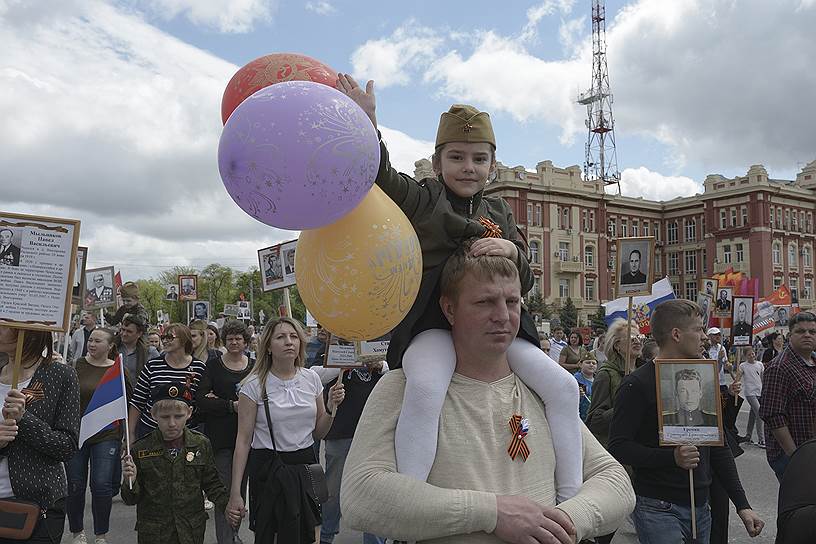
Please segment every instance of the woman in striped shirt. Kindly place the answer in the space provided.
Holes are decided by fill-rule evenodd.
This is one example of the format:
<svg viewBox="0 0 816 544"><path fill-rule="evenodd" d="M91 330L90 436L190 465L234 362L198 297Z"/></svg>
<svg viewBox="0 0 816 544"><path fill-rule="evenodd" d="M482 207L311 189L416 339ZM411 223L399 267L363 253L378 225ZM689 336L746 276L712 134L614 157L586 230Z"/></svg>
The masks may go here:
<svg viewBox="0 0 816 544"><path fill-rule="evenodd" d="M176 323L168 326L165 330L162 339L165 350L159 358L152 359L144 365L134 388L129 411L129 426L132 440L139 439L158 427L150 413L153 403L151 392L155 387L173 382L181 382L186 384L191 396L188 400L193 401L201 378L206 368L205 363L192 356L193 346L190 329L182 324ZM193 417L188 424L191 428L195 426L196 412L194 407Z"/></svg>

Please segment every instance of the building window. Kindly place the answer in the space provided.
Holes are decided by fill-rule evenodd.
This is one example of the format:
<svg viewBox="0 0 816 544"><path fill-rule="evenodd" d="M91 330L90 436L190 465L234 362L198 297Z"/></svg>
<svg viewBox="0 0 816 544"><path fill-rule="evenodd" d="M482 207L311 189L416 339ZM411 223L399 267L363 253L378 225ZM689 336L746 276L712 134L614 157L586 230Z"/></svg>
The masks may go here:
<svg viewBox="0 0 816 544"><path fill-rule="evenodd" d="M776 217L776 223L777 221L776 228L778 229L782 229L783 219L782 209L781 208L777 208Z"/></svg>
<svg viewBox="0 0 816 544"><path fill-rule="evenodd" d="M696 251L685 251L685 273L695 274L697 270L696 269Z"/></svg>
<svg viewBox="0 0 816 544"><path fill-rule="evenodd" d="M533 208L533 204L528 202L527 205L527 224L530 225L534 225Z"/></svg>
<svg viewBox="0 0 816 544"><path fill-rule="evenodd" d="M731 262L732 258L731 251L731 246L729 245L723 245L723 262L727 264Z"/></svg>
<svg viewBox="0 0 816 544"><path fill-rule="evenodd" d="M608 220L608 236L612 238L614 238L616 234L616 219L612 218Z"/></svg>
<svg viewBox="0 0 816 544"><path fill-rule="evenodd" d="M772 263L775 265L781 265L781 248L779 243L774 243L772 246Z"/></svg>
<svg viewBox="0 0 816 544"><path fill-rule="evenodd" d="M742 243L739 243L735 244L735 262L738 263L744 262L744 252L743 245Z"/></svg>
<svg viewBox="0 0 816 544"><path fill-rule="evenodd" d="M654 222L654 232L656 242L661 240L661 225L659 221Z"/></svg>
<svg viewBox="0 0 816 544"><path fill-rule="evenodd" d="M784 212L784 224L785 230L790 230L790 225L791 227L790 220L790 210L786 209Z"/></svg>
<svg viewBox="0 0 816 544"><path fill-rule="evenodd" d="M794 268L798 266L797 257L797 250L795 244L790 244L788 247L788 266Z"/></svg>
<svg viewBox="0 0 816 544"><path fill-rule="evenodd" d="M807 232L809 233L813 233L813 231L812 226L813 228L812 213L808 211L807 218Z"/></svg>
<svg viewBox="0 0 816 544"><path fill-rule="evenodd" d="M727 214L726 210L722 209L720 211L720 228L723 229L727 228Z"/></svg>
<svg viewBox="0 0 816 544"><path fill-rule="evenodd" d="M626 218L622 218L621 221L621 237L628 237L628 221Z"/></svg>
<svg viewBox="0 0 816 544"><path fill-rule="evenodd" d="M638 221L633 220L632 227L632 236L634 237L638 237L639 235L639 225Z"/></svg>
<svg viewBox="0 0 816 544"><path fill-rule="evenodd" d="M685 284L685 297L687 300L696 301L696 297L698 292L698 283L695 281L687 281Z"/></svg>
<svg viewBox="0 0 816 544"><path fill-rule="evenodd" d="M650 223L648 221L644 221L643 226L643 236L650 236L649 231L650 227Z"/></svg>
<svg viewBox="0 0 816 544"><path fill-rule="evenodd" d="M791 296L791 301L795 303L798 303L799 299L798 289L798 285L797 284L798 280L794 279L792 284L790 288Z"/></svg>
<svg viewBox="0 0 816 544"><path fill-rule="evenodd" d="M532 264L540 264L540 247L538 241L530 241L529 246L530 256L530 260Z"/></svg>
<svg viewBox="0 0 816 544"><path fill-rule="evenodd" d="M707 266L706 249L702 249L701 252L701 268L703 273L707 273Z"/></svg>
<svg viewBox="0 0 816 544"><path fill-rule="evenodd" d="M736 227L737 225L737 212L736 208L730 208L731 227Z"/></svg>
<svg viewBox="0 0 816 544"><path fill-rule="evenodd" d="M582 228L586 233L588 230L588 211L584 209L583 211L582 209Z"/></svg>
<svg viewBox="0 0 816 544"><path fill-rule="evenodd" d="M679 252L673 252L668 254L669 264L668 262L669 268L669 275L679 275Z"/></svg>
<svg viewBox="0 0 816 544"><path fill-rule="evenodd" d="M595 215L594 211L590 211L589 214L589 232L595 232Z"/></svg>
<svg viewBox="0 0 816 544"><path fill-rule="evenodd" d="M696 237L696 219L693 218L691 219L684 220L685 228L685 242L691 242L695 241Z"/></svg>
<svg viewBox="0 0 816 544"><path fill-rule="evenodd" d="M706 222L705 215L704 213L701 217L700 239L703 240L705 236L706 226Z"/></svg>
<svg viewBox="0 0 816 544"><path fill-rule="evenodd" d="M775 290L779 289L782 283L782 278L780 277L774 277L773 280L773 289Z"/></svg>
<svg viewBox="0 0 816 544"><path fill-rule="evenodd" d="M542 205L537 203L535 206L535 215L534 217L536 226L542 226L543 222L542 221Z"/></svg>
<svg viewBox="0 0 816 544"><path fill-rule="evenodd" d="M746 206L742 206L741 209L741 226L746 226L748 223L748 210Z"/></svg>
<svg viewBox="0 0 816 544"><path fill-rule="evenodd" d="M559 279L559 296L562 298L566 298L571 296L570 291L570 279Z"/></svg>
<svg viewBox="0 0 816 544"><path fill-rule="evenodd" d="M584 257L585 265L590 268L594 268L594 246L588 244L585 248L585 252Z"/></svg>
<svg viewBox="0 0 816 544"><path fill-rule="evenodd" d="M671 283L674 295L676 298L680 298L681 293L680 292L680 287L679 283L675 282Z"/></svg>
<svg viewBox="0 0 816 544"><path fill-rule="evenodd" d="M803 265L808 268L812 266L812 257L811 250L810 246L804 246L802 251L803 259Z"/></svg>
<svg viewBox="0 0 816 544"><path fill-rule="evenodd" d="M570 209L568 208L563 208L562 214L563 216L563 228L565 229L569 229L571 228L570 217Z"/></svg>
<svg viewBox="0 0 816 544"><path fill-rule="evenodd" d="M803 210L801 213L800 211L800 230L801 232L805 232L806 228L805 213Z"/></svg>
<svg viewBox="0 0 816 544"><path fill-rule="evenodd" d="M813 294L813 290L812 279L806 279L805 278L804 283L803 295L805 299L811 299Z"/></svg>
<svg viewBox="0 0 816 544"><path fill-rule="evenodd" d="M798 223L798 215L796 211L792 211L791 224L791 230L795 231L799 230Z"/></svg>
<svg viewBox="0 0 816 544"><path fill-rule="evenodd" d="M773 228L774 222L774 208L772 207L770 207L769 212L769 227Z"/></svg>
<svg viewBox="0 0 816 544"><path fill-rule="evenodd" d="M595 279L591 278L585 279L585 283L584 296L585 300L596 300L595 293Z"/></svg>
<svg viewBox="0 0 816 544"><path fill-rule="evenodd" d="M678 240L678 226L676 221L671 221L667 226L667 238L669 244L676 244Z"/></svg>
<svg viewBox="0 0 816 544"><path fill-rule="evenodd" d="M559 242L559 259L562 261L569 261L569 242Z"/></svg>

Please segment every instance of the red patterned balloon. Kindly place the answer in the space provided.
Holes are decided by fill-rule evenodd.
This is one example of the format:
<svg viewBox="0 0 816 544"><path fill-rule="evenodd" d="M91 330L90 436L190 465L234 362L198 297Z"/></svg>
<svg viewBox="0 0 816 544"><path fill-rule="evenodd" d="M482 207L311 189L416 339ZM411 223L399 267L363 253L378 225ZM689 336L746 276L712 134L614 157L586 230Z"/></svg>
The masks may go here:
<svg viewBox="0 0 816 544"><path fill-rule="evenodd" d="M304 55L293 53L277 53L264 56L254 60L243 67L232 77L225 90L222 100L221 112L224 125L237 106L247 98L259 90L276 83L288 81L310 81L334 87L337 79L337 72L319 61Z"/></svg>

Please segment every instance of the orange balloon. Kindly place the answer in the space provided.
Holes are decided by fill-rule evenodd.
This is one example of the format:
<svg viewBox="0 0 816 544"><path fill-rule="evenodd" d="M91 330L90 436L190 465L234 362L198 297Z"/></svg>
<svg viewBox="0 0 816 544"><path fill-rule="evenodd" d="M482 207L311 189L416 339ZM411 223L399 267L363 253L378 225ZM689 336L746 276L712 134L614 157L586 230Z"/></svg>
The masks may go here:
<svg viewBox="0 0 816 544"><path fill-rule="evenodd" d="M297 244L295 269L298 291L306 307L319 323L334 335L349 340L369 340L382 336L398 325L409 311L418 293L422 272L422 258L419 240L409 220L394 202L377 186L373 186L369 193L355 209L333 224L324 227L302 231Z"/></svg>

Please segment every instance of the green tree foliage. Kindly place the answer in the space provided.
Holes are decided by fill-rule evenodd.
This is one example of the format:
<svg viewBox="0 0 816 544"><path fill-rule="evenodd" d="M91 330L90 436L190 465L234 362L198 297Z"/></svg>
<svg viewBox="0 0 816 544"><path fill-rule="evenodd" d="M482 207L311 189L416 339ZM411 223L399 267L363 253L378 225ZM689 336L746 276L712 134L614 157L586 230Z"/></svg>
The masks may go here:
<svg viewBox="0 0 816 544"><path fill-rule="evenodd" d="M600 306L597 312L591 316L591 326L594 331L598 330L605 331L607 330L607 326L605 320L605 310L603 306Z"/></svg>
<svg viewBox="0 0 816 544"><path fill-rule="evenodd" d="M567 331L575 327L576 327L578 319L577 310L571 298L567 297L566 301L560 310L559 315L561 326Z"/></svg>

